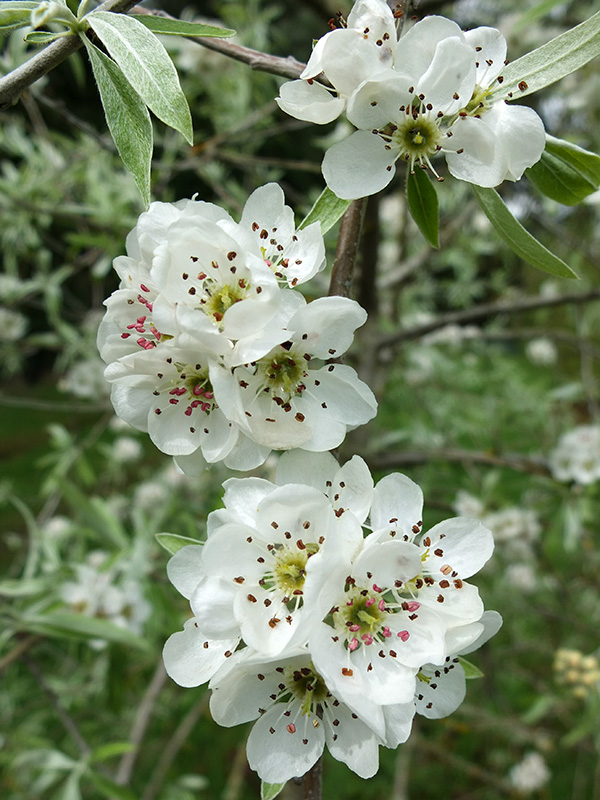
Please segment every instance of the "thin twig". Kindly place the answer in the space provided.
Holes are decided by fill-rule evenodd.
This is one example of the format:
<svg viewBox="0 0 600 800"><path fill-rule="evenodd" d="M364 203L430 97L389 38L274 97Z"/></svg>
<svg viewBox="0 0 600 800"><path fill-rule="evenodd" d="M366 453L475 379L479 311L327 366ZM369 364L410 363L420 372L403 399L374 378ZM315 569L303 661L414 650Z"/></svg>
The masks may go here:
<svg viewBox="0 0 600 800"><path fill-rule="evenodd" d="M538 459L516 455L500 455L484 452L475 452L450 448L420 452L409 451L379 454L367 458L371 470L384 470L411 465L427 464L432 461L441 461L480 464L487 466L508 468L525 473L551 477L551 472L544 459Z"/></svg>
<svg viewBox="0 0 600 800"><path fill-rule="evenodd" d="M38 635L30 635L24 638L23 638L4 656L0 660L0 674L14 661L18 660L20 658L35 644L43 638Z"/></svg>
<svg viewBox="0 0 600 800"><path fill-rule="evenodd" d="M208 702L208 692L206 692L200 701L196 703L183 719L169 740L161 754L152 776L142 795L140 800L155 800L161 788L170 767L181 747L185 744L198 720L207 708Z"/></svg>
<svg viewBox="0 0 600 800"><path fill-rule="evenodd" d="M491 318L504 314L510 314L571 304L582 304L600 299L600 289L594 289L584 293L573 293L548 297L533 296L517 300L504 300L494 303L485 304L460 311L452 312L442 315L428 323L410 328L382 337L378 343L378 348L383 348L395 345L401 342L420 338L427 334L451 324L464 324L487 318Z"/></svg>
<svg viewBox="0 0 600 800"><path fill-rule="evenodd" d="M304 787L304 800L321 800L322 794L322 758L319 758L310 770L305 774L303 783Z"/></svg>
<svg viewBox="0 0 600 800"><path fill-rule="evenodd" d="M353 201L344 214L341 221L336 252L329 289L329 296L337 295L350 298L352 280L358 249L365 206L364 198Z"/></svg>
<svg viewBox="0 0 600 800"><path fill-rule="evenodd" d="M91 749L82 735L73 719L63 707L58 696L46 681L39 667L30 655L23 653L23 659L29 669L42 689L48 697L51 703L67 732L71 735L82 755L86 757L90 755Z"/></svg>
<svg viewBox="0 0 600 800"><path fill-rule="evenodd" d="M120 762L115 781L118 785L125 786L129 783L135 762L140 752L140 746L148 725L157 699L165 684L168 677L161 657L141 703L133 723L129 739L132 749L124 754Z"/></svg>
<svg viewBox="0 0 600 800"><path fill-rule="evenodd" d="M0 110L8 108L13 105L28 87L56 67L84 45L79 35L74 34L63 37L49 45L30 59L0 79ZM96 10L116 12L126 12L135 5L135 0L107 0Z"/></svg>

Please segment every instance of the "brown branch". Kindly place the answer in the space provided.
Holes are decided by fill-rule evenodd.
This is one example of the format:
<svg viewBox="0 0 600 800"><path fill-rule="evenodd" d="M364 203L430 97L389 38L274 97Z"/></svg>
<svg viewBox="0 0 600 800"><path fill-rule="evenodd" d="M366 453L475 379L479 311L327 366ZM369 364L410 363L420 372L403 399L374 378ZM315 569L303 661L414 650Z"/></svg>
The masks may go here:
<svg viewBox="0 0 600 800"><path fill-rule="evenodd" d="M544 459L514 455L501 455L483 452L475 452L451 448L423 452L409 451L379 454L366 458L371 470L384 470L407 466L425 464L436 460L441 461L480 464L487 466L507 468L526 473L540 475L546 477L551 477L551 472Z"/></svg>
<svg viewBox="0 0 600 800"><path fill-rule="evenodd" d="M127 786L130 780L134 765L140 751L140 746L150 720L156 701L166 682L167 674L161 657L150 683L140 705L134 721L129 738L132 749L124 754L120 762L115 781L118 785Z"/></svg>
<svg viewBox="0 0 600 800"><path fill-rule="evenodd" d="M337 295L350 298L352 280L360 237L365 207L365 200L363 198L353 201L344 214L341 221L336 252L329 289L329 296Z"/></svg>
<svg viewBox="0 0 600 800"><path fill-rule="evenodd" d="M395 345L401 342L420 338L427 334L451 324L464 324L504 314L517 313L569 304L581 304L600 299L600 289L594 289L584 293L575 293L560 295L553 297L528 297L518 300L510 301L504 300L442 315L429 323L381 337L378 343L378 348L383 348Z"/></svg>
<svg viewBox="0 0 600 800"><path fill-rule="evenodd" d="M322 794L322 758L319 758L310 770L305 774L303 783L304 787L304 800L321 800Z"/></svg>
<svg viewBox="0 0 600 800"><path fill-rule="evenodd" d="M234 60L247 64L253 70L268 72L272 74L291 79L297 79L306 66L303 62L298 61L293 56L283 57L275 56L240 45L228 39L223 39L216 37L204 37L190 36L185 37L207 48L220 53ZM136 14L142 14L154 16L159 16L170 19L177 19L164 11L152 10L137 6L134 10Z"/></svg>
<svg viewBox="0 0 600 800"><path fill-rule="evenodd" d="M26 62L0 79L0 110L5 109L15 104L21 95L27 88L61 63L84 45L78 34L73 34L64 37L50 44ZM97 10L116 12L126 12L135 5L135 0L106 0Z"/></svg>

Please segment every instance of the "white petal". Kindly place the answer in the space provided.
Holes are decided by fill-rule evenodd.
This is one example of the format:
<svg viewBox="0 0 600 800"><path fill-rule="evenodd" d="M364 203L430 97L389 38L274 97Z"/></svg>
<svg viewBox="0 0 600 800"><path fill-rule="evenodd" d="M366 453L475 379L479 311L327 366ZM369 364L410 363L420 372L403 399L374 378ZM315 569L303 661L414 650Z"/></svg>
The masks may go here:
<svg viewBox="0 0 600 800"><path fill-rule="evenodd" d="M401 37L395 51L395 68L411 76L416 84L422 75L426 72L435 56L435 51L439 43L450 37L462 39L463 34L459 26L451 20L438 16L433 15L425 18L416 24Z"/></svg>
<svg viewBox="0 0 600 800"><path fill-rule="evenodd" d="M248 525L255 526L256 512L261 501L272 492L275 487L271 482L257 477L249 477L247 478L232 478L225 481L223 486L225 490L223 500L225 508L241 522Z"/></svg>
<svg viewBox="0 0 600 800"><path fill-rule="evenodd" d="M233 653L238 643L238 639L210 640L195 625L195 619L188 619L184 626L184 630L171 635L165 644L163 651L163 657L167 673L179 685L187 687L197 686L211 679L218 670L227 660L225 653Z"/></svg>
<svg viewBox="0 0 600 800"><path fill-rule="evenodd" d="M470 101L475 87L475 66L472 48L465 42L455 36L441 41L436 47L433 59L427 70L419 79L416 89L416 93L425 95L424 102L433 104L434 109L440 109L446 114L453 114Z"/></svg>
<svg viewBox="0 0 600 800"><path fill-rule="evenodd" d="M417 679L417 685L415 702L417 713L431 719L438 719L450 715L462 702L466 693L466 683L464 670L457 660L447 659L443 666L437 667L428 664L422 668L421 673L427 680Z"/></svg>
<svg viewBox="0 0 600 800"><path fill-rule="evenodd" d="M226 467L230 469L246 472L259 466L265 462L271 451L269 447L262 446L250 439L244 434L240 432L235 445L226 457L223 462Z"/></svg>
<svg viewBox="0 0 600 800"><path fill-rule="evenodd" d="M333 727L327 714L324 719L327 746L332 756L346 765L363 779L367 779L375 775L379 768L378 751L380 740L369 726L359 718L355 718L349 708L344 705L339 705L335 710L335 717L339 724Z"/></svg>
<svg viewBox="0 0 600 800"><path fill-rule="evenodd" d="M419 548L412 543L400 541L388 541L369 547L367 538L364 548L357 558L352 568L352 576L363 586L367 586L374 582L384 589L394 586L396 581L407 582L420 573L421 563ZM372 574L372 579L368 577L368 573Z"/></svg>
<svg viewBox="0 0 600 800"><path fill-rule="evenodd" d="M275 482L279 485L294 483L308 485L326 494L327 488L327 481L332 481L335 474L340 467L331 452L311 453L301 450L291 450L282 454L277 462Z"/></svg>
<svg viewBox="0 0 600 800"><path fill-rule="evenodd" d="M389 530L400 530L410 536L414 533L412 528L422 521L423 493L419 486L406 476L399 473L394 473L386 476L378 482L374 490L370 518L371 527L374 531L385 528Z"/></svg>
<svg viewBox="0 0 600 800"><path fill-rule="evenodd" d="M459 118L451 129L452 137L444 142L444 152L450 173L456 178L481 186L490 187L496 186L503 181L507 171L506 155L498 146L493 130L488 126L485 115L479 119L473 117Z"/></svg>
<svg viewBox="0 0 600 800"><path fill-rule="evenodd" d="M377 193L389 184L395 173L395 162L397 153L385 149L385 142L380 136L360 129L343 141L335 144L326 151L322 166L323 175L328 186L341 199L356 199Z"/></svg>
<svg viewBox="0 0 600 800"><path fill-rule="evenodd" d="M328 37L321 55L321 63L322 69L328 79L342 96L347 97L365 80L370 78L373 74L384 68L384 61L388 55L369 38L365 38L362 32L348 28L334 30Z"/></svg>
<svg viewBox="0 0 600 800"><path fill-rule="evenodd" d="M206 574L203 564L203 547L199 545L187 545L177 551L169 561L167 565L167 574L171 582L175 587L186 599L190 598L199 582Z"/></svg>
<svg viewBox="0 0 600 800"><path fill-rule="evenodd" d="M405 742L409 737L415 712L415 705L413 701L409 703L389 705L383 707L386 726L386 738L385 745L390 748L395 748L400 744Z"/></svg>
<svg viewBox="0 0 600 800"><path fill-rule="evenodd" d="M261 779L268 783L283 783L292 778L302 776L314 765L324 750L324 736L323 725L315 729L305 716L299 715L296 724L296 729L293 734L287 729L291 719L282 715L286 705L275 704L254 725L247 741L247 755L249 764L258 774Z"/></svg>
<svg viewBox="0 0 600 800"><path fill-rule="evenodd" d="M351 511L359 523L363 523L368 514L373 494L373 480L367 465L360 456L354 455L337 473L329 493L333 501L334 510L339 511L340 508Z"/></svg>
<svg viewBox="0 0 600 800"><path fill-rule="evenodd" d="M542 120L534 110L526 106L498 103L486 115L488 124L493 125L498 142L498 146L502 148L506 156L507 171L504 179L515 181L520 179L525 169L532 166L540 159L545 147L546 138L544 126Z"/></svg>
<svg viewBox="0 0 600 800"><path fill-rule="evenodd" d="M395 21L391 9L385 0L357 0L350 12L347 18L347 23L348 27L354 28L361 32L368 27L370 37L374 39L380 39L387 33L389 38L395 41L396 37L396 32Z"/></svg>
<svg viewBox="0 0 600 800"><path fill-rule="evenodd" d="M485 611L479 621L483 626L483 630L477 639L471 645L463 648L459 651L462 656L472 652L480 647L499 631L502 626L503 622L501 615L495 611Z"/></svg>
<svg viewBox="0 0 600 800"><path fill-rule="evenodd" d="M326 124L337 118L345 108L345 101L335 96L322 85L316 82L309 84L302 79L285 83L280 88L280 94L276 101L280 108L286 113L295 118L318 124Z"/></svg>
<svg viewBox="0 0 600 800"><path fill-rule="evenodd" d="M476 75L477 84L482 88L488 88L503 71L507 52L507 46L505 38L497 29L489 27L479 27L464 32L464 37L473 48L481 48L476 51L476 58L478 63Z"/></svg>
<svg viewBox="0 0 600 800"><path fill-rule="evenodd" d="M494 544L492 532L483 525L479 520L469 517L455 517L441 522L434 526L427 534L431 542L426 563L428 570L434 574L438 573L438 579L442 577L441 568L445 565L450 565L457 574L452 576L465 579L479 571L492 555ZM442 555L436 554L435 550L441 551Z"/></svg>
<svg viewBox="0 0 600 800"><path fill-rule="evenodd" d="M414 97L408 90L412 85L411 79L407 76L397 73L391 69L374 78L363 82L351 96L348 102L347 115L348 120L358 128L369 130L382 127L391 122L397 122L403 116L399 109L403 105L409 105Z"/></svg>
<svg viewBox="0 0 600 800"><path fill-rule="evenodd" d="M281 680L279 673L273 670L273 665L257 662L251 665L247 664L248 658L242 657L248 655L248 649L239 651L230 659L231 667L222 678L220 672L211 683L212 694L210 701L210 709L212 717L219 725L229 727L251 721L259 716L259 709L268 706L271 702L269 695L277 692L277 685Z"/></svg>
<svg viewBox="0 0 600 800"><path fill-rule="evenodd" d="M289 321L288 330L293 332L295 341L302 340L303 351L319 358L326 359L340 356L349 348L353 340L355 330L366 322L367 314L355 300L337 296L317 298L299 309Z"/></svg>

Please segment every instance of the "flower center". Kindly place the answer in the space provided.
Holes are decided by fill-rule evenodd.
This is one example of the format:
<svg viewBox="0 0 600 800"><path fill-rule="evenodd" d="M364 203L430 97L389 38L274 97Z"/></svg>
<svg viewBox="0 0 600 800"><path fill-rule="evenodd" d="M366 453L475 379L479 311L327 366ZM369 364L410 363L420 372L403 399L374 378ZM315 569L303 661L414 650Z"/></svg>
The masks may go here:
<svg viewBox="0 0 600 800"><path fill-rule="evenodd" d="M290 667L286 667L283 674L288 688L291 692L299 701L301 705L301 710L304 715L310 715L315 713L315 706L325 701L329 695L328 689L323 680L311 664L310 667L305 667L298 669Z"/></svg>
<svg viewBox="0 0 600 800"><path fill-rule="evenodd" d="M175 366L179 372L179 378L172 381L173 387L168 393L172 396L169 403L177 404L181 398L190 401L184 413L188 416L192 415L193 410L199 407L204 412L209 413L218 406L214 401L214 392L208 376L208 369L199 366L193 367L178 362Z"/></svg>
<svg viewBox="0 0 600 800"><path fill-rule="evenodd" d="M390 628L384 624L389 614L394 612L386 605L379 587L371 591L353 586L346 594L346 603L338 608L333 614L334 625L346 638L347 647L351 651L355 650L360 644L371 645L376 640L380 641L391 636Z"/></svg>
<svg viewBox="0 0 600 800"><path fill-rule="evenodd" d="M393 144L398 148L400 156L411 163L411 169L415 162L429 164L429 158L435 154L440 148L441 133L435 121L428 114L419 114L409 109L407 114L401 121L391 136Z"/></svg>
<svg viewBox="0 0 600 800"><path fill-rule="evenodd" d="M200 300L202 310L210 317L212 317L214 324L219 326L223 319L225 312L233 305L242 300L247 296L249 288L249 284L245 279L241 279L235 284L230 284L220 285L214 282L209 283L205 280L204 289L204 295Z"/></svg>
<svg viewBox="0 0 600 800"><path fill-rule="evenodd" d="M286 549L277 560L273 574L275 585L287 595L292 594L296 591L303 589L306 575L306 565L309 555L306 550L294 553Z"/></svg>
<svg viewBox="0 0 600 800"><path fill-rule="evenodd" d="M308 375L307 366L307 358L291 350L291 343L283 343L258 362L257 374L261 377L261 384L263 388L267 388L275 401L282 405L289 402L293 397L302 393L306 387L303 382L304 378Z"/></svg>

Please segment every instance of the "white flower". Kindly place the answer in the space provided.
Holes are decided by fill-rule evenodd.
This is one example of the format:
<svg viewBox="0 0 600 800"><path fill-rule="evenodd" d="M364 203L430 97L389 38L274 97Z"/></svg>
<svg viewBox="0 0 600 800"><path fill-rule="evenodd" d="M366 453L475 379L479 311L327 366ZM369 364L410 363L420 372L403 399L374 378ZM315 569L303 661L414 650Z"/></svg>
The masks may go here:
<svg viewBox="0 0 600 800"><path fill-rule="evenodd" d="M339 446L347 431L370 420L376 413L376 401L370 389L360 380L352 368L339 364L322 365L323 361L342 355L350 345L355 329L366 321L366 314L356 302L343 297L328 297L318 299L300 308L287 323L285 340L261 359L240 367L223 376L223 382L214 383L216 399L226 416L248 431L248 435L261 446L276 449L302 448L313 451L324 451Z"/></svg>
<svg viewBox="0 0 600 800"><path fill-rule="evenodd" d="M257 719L248 739L247 750L249 764L265 782L281 783L306 773L320 757L326 745L332 756L345 764L363 778L372 777L378 770L378 746L384 742L372 728L383 728L381 709L369 708L359 702L360 708L350 707L334 695L312 663L308 652L294 651L284 658L266 660L237 653L226 673L218 673L211 683L212 693L210 708L213 717L220 725L231 726Z"/></svg>
<svg viewBox="0 0 600 800"><path fill-rule="evenodd" d="M0 341L9 342L15 342L21 339L26 333L29 326L27 318L18 311L8 308L0 308Z"/></svg>
<svg viewBox="0 0 600 800"><path fill-rule="evenodd" d="M555 363L557 359L557 350L555 345L550 339L543 337L539 337L528 342L525 348L526 356L532 363L540 365L550 365Z"/></svg>
<svg viewBox="0 0 600 800"><path fill-rule="evenodd" d="M119 463L128 463L137 461L141 458L143 451L142 446L138 440L130 436L120 436L114 441L112 452L112 458Z"/></svg>
<svg viewBox="0 0 600 800"><path fill-rule="evenodd" d="M562 435L556 447L549 456L549 464L553 477L559 481L573 481L581 485L589 485L600 478L600 427L595 425L587 425L578 427Z"/></svg>
<svg viewBox="0 0 600 800"><path fill-rule="evenodd" d="M531 564L525 563L515 563L509 565L506 569L504 578L507 585L518 590L524 594L528 594L535 590L537 586L537 576Z"/></svg>
<svg viewBox="0 0 600 800"><path fill-rule="evenodd" d="M551 779L551 774L542 756L537 752L529 752L520 763L516 765L510 770L508 778L510 782L518 792L525 794L529 794L542 788Z"/></svg>
<svg viewBox="0 0 600 800"><path fill-rule="evenodd" d="M281 109L292 116L319 124L325 124L337 118L344 110L348 99L360 84L392 63L394 46L396 40L395 23L392 12L385 0L358 0L349 15L345 27L331 31L318 40L300 79L283 84L280 89L280 95L276 100ZM322 73L334 91L315 80Z"/></svg>

